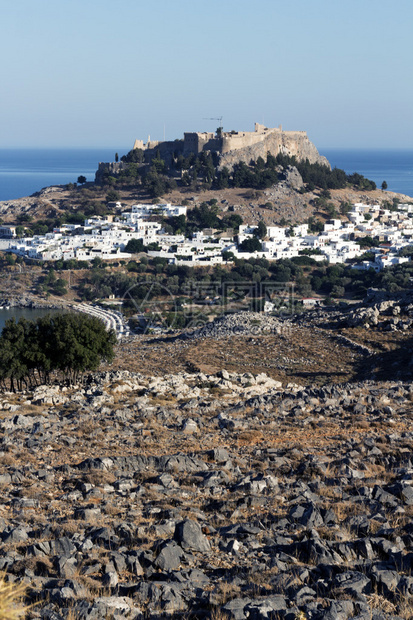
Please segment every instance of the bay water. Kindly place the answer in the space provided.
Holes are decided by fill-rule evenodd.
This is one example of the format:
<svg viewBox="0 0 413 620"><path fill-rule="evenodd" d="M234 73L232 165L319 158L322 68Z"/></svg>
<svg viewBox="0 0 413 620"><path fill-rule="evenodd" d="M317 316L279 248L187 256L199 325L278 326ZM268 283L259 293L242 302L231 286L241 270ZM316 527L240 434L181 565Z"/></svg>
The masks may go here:
<svg viewBox="0 0 413 620"><path fill-rule="evenodd" d="M3 329L7 320L13 318L17 321L21 318L24 318L28 320L35 320L48 314L55 314L63 310L40 308L27 308L11 307L9 308L0 308L0 334Z"/></svg>
<svg viewBox="0 0 413 620"><path fill-rule="evenodd" d="M0 149L0 201L14 199L32 194L47 186L64 184L77 181L79 175L85 176L88 181L93 181L99 162L114 161L116 152L121 156L127 153L130 148L120 148L44 149ZM325 155L333 167L338 167L350 174L356 172L375 182L379 188L385 180L390 191L402 193L413 197L413 149L408 150L380 149L376 150L362 149L319 149L321 155Z"/></svg>
<svg viewBox="0 0 413 620"><path fill-rule="evenodd" d="M46 187L53 185L61 185L69 183L76 183L79 176L85 176L88 182L94 181L95 175L99 162L105 162L114 161L116 152L121 156L127 153L130 149L98 148L82 148L80 149L0 149L0 201L10 200L30 195Z"/></svg>
<svg viewBox="0 0 413 620"><path fill-rule="evenodd" d="M378 188L380 188L384 180L387 184L387 189L392 192L401 193L413 198L413 149L406 149L402 150L388 149L384 150L380 149L375 150L367 149L320 149L320 154L326 156L332 167L343 169L348 175L356 172L375 182Z"/></svg>

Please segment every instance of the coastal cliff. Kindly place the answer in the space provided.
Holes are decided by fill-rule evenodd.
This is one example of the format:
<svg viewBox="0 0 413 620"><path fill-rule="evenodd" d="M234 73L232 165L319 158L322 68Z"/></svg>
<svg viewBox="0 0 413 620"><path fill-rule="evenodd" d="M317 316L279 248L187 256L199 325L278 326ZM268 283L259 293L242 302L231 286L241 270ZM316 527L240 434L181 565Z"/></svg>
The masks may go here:
<svg viewBox="0 0 413 620"><path fill-rule="evenodd" d="M280 130L271 132L262 135L262 139L250 145L228 151L223 153L220 160L220 168L225 166L230 169L237 163L241 161L249 162L252 160L256 161L260 156L265 160L268 152L275 156L279 154L291 156L295 156L298 160L303 161L308 160L310 164L316 163L324 165L331 169L330 164L326 158L320 155L316 147L309 139L305 131L284 131Z"/></svg>
<svg viewBox="0 0 413 620"><path fill-rule="evenodd" d="M331 168L327 159L319 154L314 144L309 140L306 131L284 131L281 126L270 128L255 122L254 131L223 131L221 127L215 132L184 132L184 138L171 141L151 141L149 138L146 144L141 140L136 140L132 151L141 151L141 162L150 163L154 157L160 157L169 165L174 165L176 159L180 156L186 157L204 152L214 152L220 159L220 167L232 168L234 164L243 161L247 163L260 157L266 158L268 151L275 157L279 154L294 156L300 161L308 160L311 164L318 163ZM103 174L118 173L122 168L122 163L101 163L96 174L97 182Z"/></svg>

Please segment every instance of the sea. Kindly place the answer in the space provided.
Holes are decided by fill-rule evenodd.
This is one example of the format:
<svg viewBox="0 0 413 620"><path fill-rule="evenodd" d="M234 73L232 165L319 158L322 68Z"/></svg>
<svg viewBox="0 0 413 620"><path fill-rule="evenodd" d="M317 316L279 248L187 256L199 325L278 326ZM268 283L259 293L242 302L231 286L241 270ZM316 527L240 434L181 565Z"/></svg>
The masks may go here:
<svg viewBox="0 0 413 620"><path fill-rule="evenodd" d="M121 156L127 153L129 148L115 148L34 149L0 149L0 201L7 201L30 195L47 186L65 184L77 181L78 176L83 175L89 181L93 181L99 162L114 161L116 152ZM326 149L319 149L320 154L326 156L332 166L340 168L349 174L357 172L372 180L380 187L383 181L387 183L389 191L401 193L413 197L413 149L399 150ZM23 316L34 320L46 311L14 308L8 309L1 308L0 313L0 333L6 320L13 316L17 319Z"/></svg>
<svg viewBox="0 0 413 620"><path fill-rule="evenodd" d="M20 318L24 318L28 320L35 320L48 314L55 314L61 311L55 309L37 308L27 308L11 307L9 308L0 308L0 334L3 329L7 320L14 318L17 322Z"/></svg>
<svg viewBox="0 0 413 620"><path fill-rule="evenodd" d="M0 201L4 201L29 196L47 186L64 184L77 182L78 176L84 176L89 182L94 181L95 175L99 162L106 162L115 161L115 155L117 151L120 157L128 152L131 148L99 148L43 149L0 149Z"/></svg>
<svg viewBox="0 0 413 620"><path fill-rule="evenodd" d="M88 181L93 181L99 162L114 161L116 151L120 157L131 149L127 148L35 149L0 149L0 201L6 201L30 195L47 186L65 184L77 181L78 176L85 176ZM333 167L339 167L349 174L357 172L372 180L380 187L383 181L387 183L389 191L402 193L413 197L413 149L399 150L319 149L320 153L327 157Z"/></svg>
<svg viewBox="0 0 413 620"><path fill-rule="evenodd" d="M333 167L342 169L349 174L356 172L375 182L379 189L384 181L387 183L387 190L413 197L413 149L395 150L397 149L378 149L374 150L366 149L319 149L320 154L325 156Z"/></svg>

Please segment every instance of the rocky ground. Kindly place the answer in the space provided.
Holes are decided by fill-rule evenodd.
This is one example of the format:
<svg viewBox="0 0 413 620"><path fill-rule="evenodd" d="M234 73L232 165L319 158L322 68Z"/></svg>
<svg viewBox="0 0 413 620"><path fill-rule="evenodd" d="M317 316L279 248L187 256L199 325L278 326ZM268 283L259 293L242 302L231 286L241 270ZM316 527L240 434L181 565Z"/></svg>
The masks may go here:
<svg viewBox="0 0 413 620"><path fill-rule="evenodd" d="M190 202L188 208L216 198L222 214L230 210L240 214L246 224L256 225L262 219L270 226L285 220L293 224L305 222L310 216L319 215L327 218L326 214L318 213L313 201L319 196L320 191L301 193L302 179L295 167L286 171L284 180L265 190L254 191L243 188L236 188L217 190L196 190L189 188L176 189L162 197L162 201L180 205L184 199ZM57 217L65 213L81 209L81 205L88 201L105 202L108 188L89 183L82 188L69 189L65 186L53 186L44 188L31 196L0 202L0 217L4 223L11 224L22 221ZM410 202L411 198L402 194L377 189L373 191L360 191L350 187L342 190L331 190L331 202L339 210L341 202L363 202L369 204L377 204L397 198L401 202ZM139 187L119 188L119 194L123 210L129 209L138 202L151 203L152 199Z"/></svg>
<svg viewBox="0 0 413 620"><path fill-rule="evenodd" d="M409 380L411 375L413 352L411 329L413 325L413 296L409 294L388 298L381 293L372 291L371 300L342 307L328 308L322 307L296 315L278 317L252 312L229 314L204 326L177 333L141 337L124 341L120 344L115 361L111 368L139 371L148 376L160 376L178 371L214 374L223 368L239 374L244 372L265 373L284 384L290 382L322 386L327 383L345 383L369 379L391 379Z"/></svg>
<svg viewBox="0 0 413 620"><path fill-rule="evenodd" d="M0 424L0 529L1 533L0 570L7 571L8 580L27 583L28 601L33 604L27 618L95 620L130 618L205 618L370 619L411 618L413 597L413 546L412 383L399 381L368 381L317 386L277 381L264 373L218 371L213 374L179 371L157 376L120 370L92 374L84 385L68 388L39 386L34 392L1 395ZM198 341L223 342L223 325L212 334L197 334ZM242 356L242 334L234 336Z"/></svg>
<svg viewBox="0 0 413 620"><path fill-rule="evenodd" d="M28 618L54 620L108 620L158 618L332 620L413 618L413 430L413 388L411 381L413 298L408 294L393 296L372 290L366 303L345 308L319 309L301 315L278 317L252 313L233 314L189 333L136 337L120 343L114 363L75 387L43 386L21 394L0 393L0 572L5 572L9 581L27 585Z"/></svg>

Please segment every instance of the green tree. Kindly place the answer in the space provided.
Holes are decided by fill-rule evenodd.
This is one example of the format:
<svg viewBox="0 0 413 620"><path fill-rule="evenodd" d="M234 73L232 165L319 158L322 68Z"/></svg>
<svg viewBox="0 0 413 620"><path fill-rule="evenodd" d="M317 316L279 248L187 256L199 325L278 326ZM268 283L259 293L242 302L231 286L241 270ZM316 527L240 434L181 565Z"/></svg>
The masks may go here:
<svg viewBox="0 0 413 620"><path fill-rule="evenodd" d="M341 201L340 204L339 210L341 215L346 215L350 212L352 208L352 204L350 202L346 201Z"/></svg>
<svg viewBox="0 0 413 620"><path fill-rule="evenodd" d="M367 236L361 238L357 238L356 242L358 243L361 248L370 247L378 247L381 243L376 239L368 235L365 235Z"/></svg>
<svg viewBox="0 0 413 620"><path fill-rule="evenodd" d="M77 178L77 183L79 183L81 185L85 184L87 180L85 176L81 175Z"/></svg>
<svg viewBox="0 0 413 620"><path fill-rule="evenodd" d="M28 374L28 368L26 364L26 353L28 341L28 322L24 319L20 319L17 324L13 317L12 319L7 320L0 337L0 379L4 382L7 378L10 382L10 387L13 392L16 389L22 389L22 384Z"/></svg>
<svg viewBox="0 0 413 620"><path fill-rule="evenodd" d="M262 251L262 245L258 238L254 236L255 237L245 239L239 246L239 250L242 252L249 252L251 253L257 251Z"/></svg>
<svg viewBox="0 0 413 620"><path fill-rule="evenodd" d="M21 390L24 385L34 386L38 383L48 381L52 372L60 372L65 379L71 382L77 381L81 373L96 370L103 360L112 361L114 354L113 347L117 341L114 330L107 332L103 322L96 318L83 314L65 313L41 318L36 321L21 319L17 322L13 319L7 321L0 338L0 379L5 386L7 382L12 390Z"/></svg>
<svg viewBox="0 0 413 620"><path fill-rule="evenodd" d="M229 262L233 261L235 257L234 256L233 252L229 251L225 251L223 252L222 253L222 257L224 261L228 261Z"/></svg>
<svg viewBox="0 0 413 620"><path fill-rule="evenodd" d="M67 292L67 284L65 279L62 278L58 278L53 288L53 292L55 295L62 296L66 294Z"/></svg>
<svg viewBox="0 0 413 620"><path fill-rule="evenodd" d="M325 210L328 215L330 218L334 218L337 214L336 208L334 204L332 203L327 203L325 206Z"/></svg>
<svg viewBox="0 0 413 620"><path fill-rule="evenodd" d="M50 319L52 324L53 338L52 342L53 350L51 354L54 368L63 372L70 381L76 381L81 373L97 369L102 360L112 361L114 355L113 347L116 342L116 336L113 330L107 332L103 323L98 318L80 314L72 314L68 313L54 316Z"/></svg>
<svg viewBox="0 0 413 620"><path fill-rule="evenodd" d="M21 238L24 237L25 233L25 228L22 226L20 225L16 227L15 232L17 238Z"/></svg>
<svg viewBox="0 0 413 620"><path fill-rule="evenodd" d="M158 174L156 170L150 170L146 175L143 180L143 184L145 188L148 192L151 197L155 198L159 198L167 191L167 187L164 176Z"/></svg>
<svg viewBox="0 0 413 620"><path fill-rule="evenodd" d="M387 182L385 181L383 181L381 185L381 189L383 190L387 190L388 186Z"/></svg>
<svg viewBox="0 0 413 620"><path fill-rule="evenodd" d="M7 253L5 257L6 263L9 265L14 265L16 261L15 257L13 254Z"/></svg>
<svg viewBox="0 0 413 620"><path fill-rule="evenodd" d="M255 230L254 231L254 235L260 239L264 239L266 237L267 233L267 228L264 221L260 220Z"/></svg>
<svg viewBox="0 0 413 620"><path fill-rule="evenodd" d="M108 191L105 198L106 202L111 202L118 201L120 196L118 192L112 189Z"/></svg>
<svg viewBox="0 0 413 620"><path fill-rule="evenodd" d="M129 240L126 246L124 251L128 253L133 253L131 254L137 253L144 252L145 248L142 239L132 239L130 240Z"/></svg>

